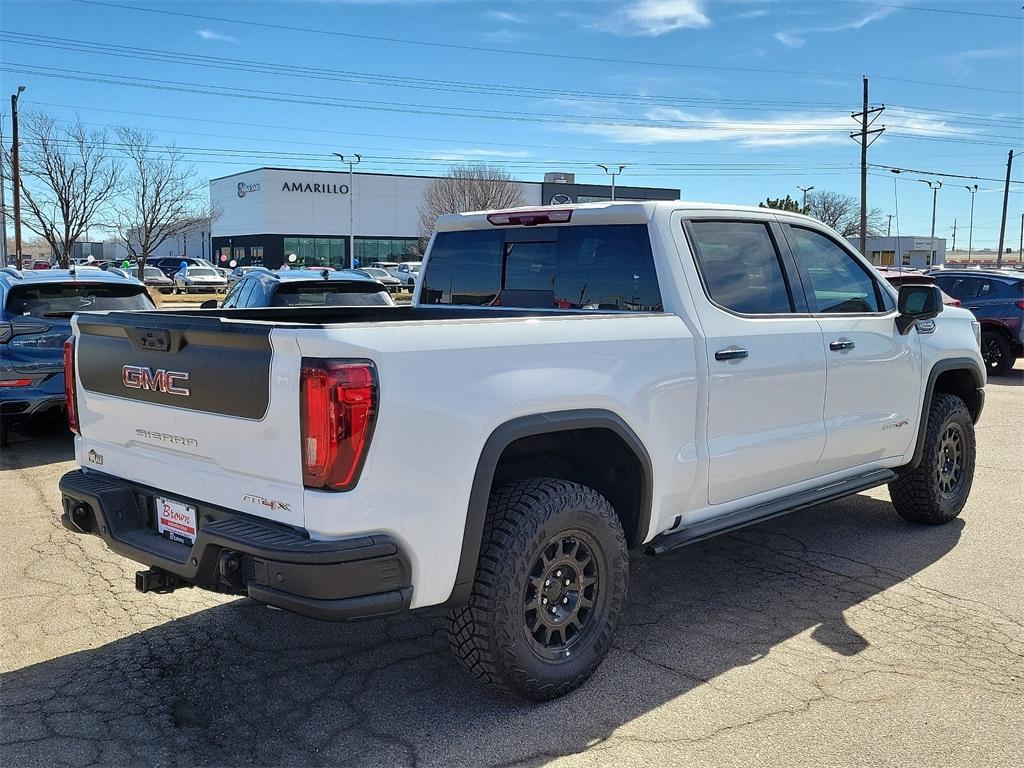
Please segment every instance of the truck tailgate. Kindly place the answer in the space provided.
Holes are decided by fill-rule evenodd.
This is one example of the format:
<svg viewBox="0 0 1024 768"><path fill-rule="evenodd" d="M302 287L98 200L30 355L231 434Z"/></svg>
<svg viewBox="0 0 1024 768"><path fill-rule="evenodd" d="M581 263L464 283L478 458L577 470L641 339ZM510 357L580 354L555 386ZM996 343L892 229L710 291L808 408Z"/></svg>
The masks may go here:
<svg viewBox="0 0 1024 768"><path fill-rule="evenodd" d="M292 332L273 332L269 324L249 323L206 317L121 313L77 315L76 366L81 439L77 441L78 460L84 468L105 472L176 494L290 524L301 525L303 491L298 413L300 354Z"/></svg>

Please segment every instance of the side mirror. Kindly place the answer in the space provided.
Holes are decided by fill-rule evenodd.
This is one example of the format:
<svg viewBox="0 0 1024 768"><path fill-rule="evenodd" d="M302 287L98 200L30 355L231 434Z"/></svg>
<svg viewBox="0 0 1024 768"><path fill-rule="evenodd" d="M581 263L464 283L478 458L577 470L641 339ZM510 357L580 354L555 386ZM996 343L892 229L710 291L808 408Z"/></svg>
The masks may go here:
<svg viewBox="0 0 1024 768"><path fill-rule="evenodd" d="M898 314L896 318L896 325L900 335L906 335L918 321L931 319L937 316L943 309L941 290L936 285L922 284L904 284L899 287L898 308Z"/></svg>
<svg viewBox="0 0 1024 768"><path fill-rule="evenodd" d="M201 303L199 309L214 309L219 307L219 302L215 299L210 299Z"/></svg>

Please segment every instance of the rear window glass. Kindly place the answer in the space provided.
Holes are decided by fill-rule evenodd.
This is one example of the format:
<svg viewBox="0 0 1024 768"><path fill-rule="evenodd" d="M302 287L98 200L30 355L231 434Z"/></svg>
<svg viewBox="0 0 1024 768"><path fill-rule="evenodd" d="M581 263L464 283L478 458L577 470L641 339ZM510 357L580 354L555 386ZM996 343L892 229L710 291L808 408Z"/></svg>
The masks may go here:
<svg viewBox="0 0 1024 768"><path fill-rule="evenodd" d="M276 307L311 306L373 306L388 305L392 303L387 293L374 286L368 291L364 286L339 283L322 282L281 285L274 295L272 305Z"/></svg>
<svg viewBox="0 0 1024 768"><path fill-rule="evenodd" d="M478 230L440 233L436 235L427 266L420 301L424 304L435 304L596 310L661 311L662 305L646 224Z"/></svg>
<svg viewBox="0 0 1024 768"><path fill-rule="evenodd" d="M213 268L193 267L188 267L187 272L188 276L202 276L207 277L214 276L218 276L218 274Z"/></svg>
<svg viewBox="0 0 1024 768"><path fill-rule="evenodd" d="M44 317L49 315L82 311L152 309L154 305L145 289L137 285L71 283L49 283L51 284L19 285L10 288L6 309L11 314Z"/></svg>

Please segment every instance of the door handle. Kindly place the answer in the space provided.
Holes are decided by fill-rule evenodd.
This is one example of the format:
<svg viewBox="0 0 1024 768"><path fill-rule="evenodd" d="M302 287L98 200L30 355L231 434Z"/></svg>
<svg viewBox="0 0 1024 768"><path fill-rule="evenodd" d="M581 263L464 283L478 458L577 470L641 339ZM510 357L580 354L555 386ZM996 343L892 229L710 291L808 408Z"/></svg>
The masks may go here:
<svg viewBox="0 0 1024 768"><path fill-rule="evenodd" d="M731 348L715 352L715 359L720 361L744 359L748 357L748 353L746 350L737 348Z"/></svg>
<svg viewBox="0 0 1024 768"><path fill-rule="evenodd" d="M831 342L829 345L830 350L835 351L843 351L855 348L855 342L847 339L839 339Z"/></svg>

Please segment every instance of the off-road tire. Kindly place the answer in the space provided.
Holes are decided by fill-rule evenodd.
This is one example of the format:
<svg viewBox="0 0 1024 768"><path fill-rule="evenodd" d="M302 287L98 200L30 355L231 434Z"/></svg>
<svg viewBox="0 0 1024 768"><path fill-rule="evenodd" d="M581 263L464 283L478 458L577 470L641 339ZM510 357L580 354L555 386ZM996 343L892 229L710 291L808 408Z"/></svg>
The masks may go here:
<svg viewBox="0 0 1024 768"><path fill-rule="evenodd" d="M1013 345L1008 337L1000 331L992 330L983 332L982 336L981 347L988 375L993 376L1001 376L1006 375L1012 370L1015 360Z"/></svg>
<svg viewBox="0 0 1024 768"><path fill-rule="evenodd" d="M888 485L892 502L898 514L910 522L936 525L948 523L960 514L971 490L975 465L975 436L972 418L964 402L958 397L948 394L935 394L930 407L921 461L916 468L901 470L898 477ZM942 467L952 461L944 446L944 441L949 432L959 433L962 455L958 480L949 488L944 489L942 484L950 482L948 473L942 473Z"/></svg>
<svg viewBox="0 0 1024 768"><path fill-rule="evenodd" d="M628 578L628 553L625 535L614 509L602 495L580 484L546 477L510 482L492 493L489 501L475 581L468 604L448 612L448 638L455 655L479 682L504 693L540 702L559 697L581 685L599 665L609 649L625 603ZM550 567L552 577L559 558L548 557L553 552L576 552L591 547L593 556L586 567L596 566L596 586L577 590L577 598L589 594L594 606L572 638L567 640L568 625L559 633L567 645L558 645L559 629L550 633L551 647L531 633L530 626L550 621L547 614L531 613L530 605L540 606L544 576L535 575ZM552 603L573 605L569 589L561 596L562 580L558 579L559 596L552 598ZM537 631L546 641L549 628L541 627ZM586 577L585 570L579 571L581 585Z"/></svg>

